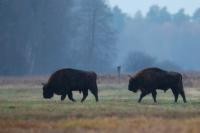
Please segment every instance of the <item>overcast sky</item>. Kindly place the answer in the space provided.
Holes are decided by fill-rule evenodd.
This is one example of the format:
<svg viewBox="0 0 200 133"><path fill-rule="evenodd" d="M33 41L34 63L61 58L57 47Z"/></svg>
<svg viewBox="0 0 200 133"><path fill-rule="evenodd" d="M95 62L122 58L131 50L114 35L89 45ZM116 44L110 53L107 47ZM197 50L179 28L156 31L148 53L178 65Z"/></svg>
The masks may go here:
<svg viewBox="0 0 200 133"><path fill-rule="evenodd" d="M115 6L116 5L122 9L125 12L133 16L134 15L136 11L140 10L144 13L142 14L146 14L146 13L151 5L158 5L162 7L166 6L171 13L177 12L180 8L185 8L185 12L189 14L192 14L195 10L196 8L200 7L200 0L108 0L111 6Z"/></svg>

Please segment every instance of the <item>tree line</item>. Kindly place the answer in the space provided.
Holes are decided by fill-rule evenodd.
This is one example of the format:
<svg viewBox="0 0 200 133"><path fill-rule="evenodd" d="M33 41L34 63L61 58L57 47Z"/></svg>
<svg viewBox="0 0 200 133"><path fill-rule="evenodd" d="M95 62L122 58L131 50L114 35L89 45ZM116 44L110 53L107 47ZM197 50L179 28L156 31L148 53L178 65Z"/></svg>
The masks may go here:
<svg viewBox="0 0 200 133"><path fill-rule="evenodd" d="M145 15L140 11L136 12L135 16L129 16L123 13L119 8L115 7L115 9L118 13L122 21L123 30L120 32L118 44L117 45L121 51L119 52L123 57L121 61L127 71L131 71L136 70L136 65L145 67L150 66L162 66L162 68L173 69L180 70L180 68L184 70L200 70L200 63L195 59L200 56L199 53L200 46L199 44L200 40L199 36L200 30L200 8L195 11L194 13L189 15L185 13L184 9L181 9L174 13L169 12L166 7L160 7L154 4ZM129 60L132 58L137 58L137 60ZM147 58L149 59L147 62ZM132 63L132 65L129 64Z"/></svg>
<svg viewBox="0 0 200 133"><path fill-rule="evenodd" d="M176 14L169 13L166 7L152 6L145 16L139 10L133 17L126 14L117 7L111 8L106 0L61 0L57 1L53 0L0 0L0 71L0 75L14 75L37 74L45 74L64 67L70 67L88 70L94 70L98 72L108 72L115 71L117 65L123 65L123 70L128 71L133 71L142 67L153 66L157 66L166 67L170 69L175 68L198 68L200 64L193 59L199 55L198 49L200 48L199 42L200 24L200 8L195 11L193 15L187 15L182 8ZM186 53L192 52L192 55Z"/></svg>
<svg viewBox="0 0 200 133"><path fill-rule="evenodd" d="M10 1L6 0L0 0L0 35L1 33L0 42L0 75L15 75L48 73L63 67L70 67L86 69L93 69L100 72L103 71L109 71L112 66L113 59L115 55L115 41L116 39L114 27L112 27L112 12L110 8L104 0L61 0L57 1L53 0L14 0Z"/></svg>

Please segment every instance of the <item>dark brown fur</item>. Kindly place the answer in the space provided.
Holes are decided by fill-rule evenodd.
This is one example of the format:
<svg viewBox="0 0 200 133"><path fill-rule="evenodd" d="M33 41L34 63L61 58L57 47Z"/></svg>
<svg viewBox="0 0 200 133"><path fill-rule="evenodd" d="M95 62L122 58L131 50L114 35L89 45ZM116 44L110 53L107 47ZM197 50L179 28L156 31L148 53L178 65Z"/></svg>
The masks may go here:
<svg viewBox="0 0 200 133"><path fill-rule="evenodd" d="M130 78L129 83L129 88L127 88L131 91L136 92L139 90L141 90L141 94L139 99L138 102L141 102L142 98L151 92L155 103L156 101L156 97L157 93L156 90L158 89L166 91L170 88L171 89L173 93L175 98L175 102L177 102L179 93L182 97L184 102L186 102L185 94L184 92L182 80L182 75L179 73L175 72L171 72L167 71L157 68L147 68L145 69L140 71L132 77Z"/></svg>
<svg viewBox="0 0 200 133"><path fill-rule="evenodd" d="M61 100L64 100L67 94L70 100L74 101L72 91L78 91L83 93L83 97L81 101L83 102L86 98L88 94L88 90L92 91L91 92L95 97L96 101L98 101L98 90L96 82L97 76L95 72L85 71L73 69L67 68L69 69L62 69L57 71L51 75L48 81L48 83L43 86L43 97L45 98L49 98L53 97L53 94L61 95Z"/></svg>

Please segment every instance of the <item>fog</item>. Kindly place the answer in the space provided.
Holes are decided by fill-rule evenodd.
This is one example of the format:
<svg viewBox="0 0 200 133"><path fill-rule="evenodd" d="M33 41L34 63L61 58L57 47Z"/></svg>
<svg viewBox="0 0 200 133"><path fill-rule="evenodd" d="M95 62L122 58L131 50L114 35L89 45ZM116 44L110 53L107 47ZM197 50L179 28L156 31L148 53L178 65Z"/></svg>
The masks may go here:
<svg viewBox="0 0 200 133"><path fill-rule="evenodd" d="M155 58L159 62L165 61L169 61L180 68L184 70L199 70L200 66L200 62L198 61L200 44L199 46L200 41L198 36L200 31L200 11L198 8L194 13L194 14L190 16L184 13L184 9L179 9L176 14L171 14L168 12L166 7L160 7L155 5L149 8L149 12L144 16L138 11L135 16L131 18L127 18L125 21L125 26L119 37L118 46L121 52L122 56L126 57L128 52L134 51L138 51L143 52ZM123 62L123 58L121 58L121 62Z"/></svg>
<svg viewBox="0 0 200 133"><path fill-rule="evenodd" d="M53 0L0 0L0 75L17 75L48 74L58 69L68 67L86 70L92 70L101 73L115 73L116 69L118 65L122 66L122 72L132 72L145 67L149 67L153 66L171 70L200 71L200 61L198 61L200 44L199 46L200 38L199 37L200 29L200 9L195 9L194 13L189 15L185 13L184 9L177 9L177 13L170 13L166 7L160 7L156 5L152 5L144 15L139 11L133 16L131 16L118 7L111 7L108 1L102 0L61 0L57 1Z"/></svg>

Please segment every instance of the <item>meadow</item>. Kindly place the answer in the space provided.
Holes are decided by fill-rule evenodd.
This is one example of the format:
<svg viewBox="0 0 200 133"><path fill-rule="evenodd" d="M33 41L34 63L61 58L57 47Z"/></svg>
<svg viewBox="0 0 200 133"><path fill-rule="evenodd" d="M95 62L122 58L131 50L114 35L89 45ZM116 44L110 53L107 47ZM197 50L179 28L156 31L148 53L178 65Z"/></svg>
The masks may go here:
<svg viewBox="0 0 200 133"><path fill-rule="evenodd" d="M62 133L67 132L80 133L84 132L95 133L101 132L105 133L110 132L122 133L120 132L133 133L139 132L144 133L159 133L161 132L166 133L170 132L189 133L200 133L200 87L196 86L186 86L185 88L187 103L183 103L183 99L179 96L178 103L174 103L174 97L171 91L169 90L165 93L162 91L158 91L157 99L158 103L154 103L151 94L143 99L142 103L137 103L140 92L136 93L129 92L127 88L127 82L123 82L120 84L116 82L108 83L109 82L98 81L99 95L99 103L95 102L94 96L90 93L84 103L79 102L83 95L73 91L74 97L78 102L73 103L66 98L64 101L60 101L60 97L55 95L52 99L49 100L43 99L40 81L35 78L31 80L24 78L23 82L20 82L20 79L15 77L15 82L11 80L5 80L5 78L0 79L0 132L7 133Z"/></svg>

